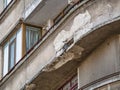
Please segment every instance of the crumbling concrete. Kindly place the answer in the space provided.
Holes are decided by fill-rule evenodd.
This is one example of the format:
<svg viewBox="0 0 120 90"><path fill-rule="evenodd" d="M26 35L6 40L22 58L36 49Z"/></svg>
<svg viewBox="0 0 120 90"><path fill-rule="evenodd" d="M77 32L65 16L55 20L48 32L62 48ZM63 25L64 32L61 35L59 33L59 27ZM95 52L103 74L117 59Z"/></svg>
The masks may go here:
<svg viewBox="0 0 120 90"><path fill-rule="evenodd" d="M83 12L85 13L80 13L75 17L74 18L73 24L72 25L69 31L63 30L57 35L54 41L54 45L56 52L56 57L60 56L64 51L64 48L63 48L66 43L68 43L72 38L74 40L73 43L72 42L70 46L69 44L69 50L71 46L72 47L80 38L82 36L90 30L92 29L92 23L89 21L91 21L91 17L88 11Z"/></svg>
<svg viewBox="0 0 120 90"><path fill-rule="evenodd" d="M120 16L119 9L120 11L120 5L119 7L120 1L116 0L113 2L106 0L92 0L95 2L90 2L79 8L84 8L86 12L81 13L81 9L77 10L73 13L75 16L71 15L70 18L67 18L68 23L64 22L63 23L59 28L46 39L39 47L34 47L37 48L34 52L35 53L30 54L30 58L29 55L23 60L24 63L19 66L19 70L17 66L16 65L16 70L11 74L8 77L6 81L0 83L1 85L0 89L3 90L7 90L11 89L20 90L22 86L23 86L28 82L35 80L35 84L38 85L37 89L50 90L58 90L56 89L52 89L57 86L56 83L58 84L58 83L64 76L71 75L70 71L74 68L75 70L80 62L76 64L75 61L77 61L77 60L70 60L73 59L81 57L81 55L82 49L78 50L79 52L76 54L76 49L75 51L71 51L71 49L77 44L74 44L78 39L77 46L78 44L80 48L84 47L84 51L88 52L96 48L97 45L106 39L106 38L111 35L107 32L111 32L113 35L113 32L118 31L119 31L120 25L119 27L120 22L120 18L116 19L115 20L113 19ZM91 73L92 70L89 69L95 69L93 66L95 65L97 66L95 62L87 63L80 67L84 69L79 68L80 72L81 71L80 75L83 86L84 85L88 83L88 80L87 78L86 81L82 80L82 76L86 78L86 76L85 75L88 75L92 77L87 77L91 80L89 80L90 81L94 79L93 74L97 74L95 73ZM58 69L51 72L51 76L49 72L42 72L42 70L46 65L50 64L56 59L57 63L53 64L54 68L52 68ZM107 8L106 12L104 14L102 11L106 5L107 3L111 3L111 5L112 6ZM86 39L82 38L81 40L82 35L83 35L89 31L90 31L94 30L91 28L95 28L94 31L95 33L92 32L86 35ZM80 21L74 25L73 25L75 23L74 20L77 16ZM108 16L107 10L110 9L111 11L111 7L112 7L113 12L109 13L109 15ZM84 71L85 67L85 70L90 70L90 72L88 72L92 75L87 74L83 75L85 74L82 73L89 73ZM70 26L69 30L66 29L67 26ZM99 66L99 62L97 62L98 58L94 60L98 63ZM70 22L74 22L74 23L71 25L69 24ZM101 27L102 28L96 28L97 25ZM107 22L111 23L111 25L107 23L107 25L105 25L106 23ZM113 67L110 71L110 68L109 71L113 72ZM59 36L60 31L63 33ZM88 53L84 56L88 57ZM70 61L74 61L74 63L73 62L69 64ZM91 68L88 67L88 64L92 67ZM79 56L78 57L74 57L74 55L75 55ZM112 21L114 20L114 22L110 22L110 20ZM61 45L58 48L57 45ZM109 63L109 60L105 62ZM61 84L65 83L61 81ZM78 26L79 27L75 26L77 24ZM76 33L77 34L79 35L77 37ZM76 16L76 12L78 13ZM65 38L61 37L65 36ZM108 49L108 53L109 55L109 51ZM118 69L119 71L119 67L117 67ZM6 24L3 25L7 25L7 22ZM115 54L113 51L112 54L113 52L115 56ZM104 54L101 55L105 56ZM118 63L116 64L119 64L119 60ZM62 52L65 51L65 53ZM104 63L104 62L105 61L101 62ZM105 68L101 69L104 70L104 69ZM52 73L55 72L55 74ZM65 30L63 31L60 30ZM113 60L114 62L114 57ZM103 59L99 60L100 61ZM87 62L89 61L88 59Z"/></svg>
<svg viewBox="0 0 120 90"><path fill-rule="evenodd" d="M52 63L49 64L45 67L44 68L42 71L49 72L57 69L61 67L68 62L72 60L74 60L80 58L83 50L84 50L82 47L75 45L70 49L69 50L68 52L64 52L61 56L56 57L52 62Z"/></svg>

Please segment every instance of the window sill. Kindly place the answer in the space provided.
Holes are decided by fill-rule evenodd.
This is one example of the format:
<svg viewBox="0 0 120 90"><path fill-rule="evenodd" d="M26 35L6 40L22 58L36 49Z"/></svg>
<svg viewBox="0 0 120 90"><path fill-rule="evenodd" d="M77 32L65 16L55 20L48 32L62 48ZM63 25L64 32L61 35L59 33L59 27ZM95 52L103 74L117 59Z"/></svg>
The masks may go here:
<svg viewBox="0 0 120 90"><path fill-rule="evenodd" d="M10 9L17 0L11 0L11 1L3 10L0 14L0 22L2 19L5 15Z"/></svg>

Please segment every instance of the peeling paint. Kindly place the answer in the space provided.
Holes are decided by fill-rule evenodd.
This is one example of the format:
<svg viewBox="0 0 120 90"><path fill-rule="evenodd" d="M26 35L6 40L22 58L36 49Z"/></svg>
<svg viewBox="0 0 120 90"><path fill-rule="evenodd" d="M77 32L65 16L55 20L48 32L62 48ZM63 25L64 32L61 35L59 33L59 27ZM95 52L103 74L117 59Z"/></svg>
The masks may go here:
<svg viewBox="0 0 120 90"><path fill-rule="evenodd" d="M91 30L91 29L93 25L90 21L91 21L91 17L88 11L86 9L85 13L79 14L74 18L73 23L69 31L63 30L58 34L54 41L54 45L56 52L56 57L60 56L64 51L64 48L63 50L64 45L68 42L73 38L74 40L73 45L72 43L70 47L72 47L84 34Z"/></svg>
<svg viewBox="0 0 120 90"><path fill-rule="evenodd" d="M42 71L49 72L55 70L59 68L68 62L72 60L74 60L80 58L83 50L85 50L83 48L77 45L74 45L68 52L64 53L60 56L55 58L55 62L54 60L51 64L47 65L45 68L44 67Z"/></svg>

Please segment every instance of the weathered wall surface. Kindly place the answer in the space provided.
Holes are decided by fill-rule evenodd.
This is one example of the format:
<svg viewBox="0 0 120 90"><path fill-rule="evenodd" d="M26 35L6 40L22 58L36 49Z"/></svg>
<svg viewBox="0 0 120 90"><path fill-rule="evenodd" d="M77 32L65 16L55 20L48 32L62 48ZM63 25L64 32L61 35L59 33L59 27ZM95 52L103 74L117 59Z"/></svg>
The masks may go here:
<svg viewBox="0 0 120 90"><path fill-rule="evenodd" d="M120 12L118 11L120 8L119 3L120 5L120 1L119 0L115 0L113 3L112 0L100 0L102 1L97 0L93 0L87 3L88 4L83 5L83 7L79 9L75 12L74 13L70 18L71 20L70 22L66 22L68 23L64 25L66 25L64 29L62 30L61 31L55 39L54 42L55 49L58 57L63 51L62 49L64 45L70 41L71 39L75 40L73 42L73 44L75 43L82 37L86 34L92 31L92 30L105 25L106 24L107 24L113 21L118 18L119 18L120 14Z"/></svg>
<svg viewBox="0 0 120 90"><path fill-rule="evenodd" d="M4 7L3 6L3 0L0 0L0 14L2 12Z"/></svg>
<svg viewBox="0 0 120 90"><path fill-rule="evenodd" d="M49 40L46 40L41 46L39 50L37 50L29 59L31 60L28 60L17 70L13 74L0 88L2 90L18 90L26 83L30 80L36 75L37 75L40 70L46 65L53 60L52 58L56 55L57 49L58 51L60 50L55 48L57 44L55 42L53 46L53 43L57 36L60 31L64 30L71 33L71 36L60 38L64 40L58 40L57 42L59 43L58 41L63 44L64 41L67 40L71 39L71 37L75 35L76 37L78 34L77 40L81 39L79 38L81 37L90 31L94 30L91 28L94 28L101 25L104 25L105 22L109 22L109 20L113 20L113 18L120 16L120 11L119 13L120 8L119 3L120 5L120 1L118 0L114 0L114 2L111 0L94 0L85 4L66 20L66 23L62 24L60 29L55 32L55 33L51 35L52 38L49 37ZM81 81L79 82L81 86L106 74L105 71L108 71L107 74L111 74L110 73L118 70L120 68L115 65L118 59L117 60L116 44L118 39L119 38L115 39L116 38L105 41L109 43L105 44L107 43L104 44L97 50L86 60L82 64L79 68L79 72L80 76L79 76ZM2 24L1 23L2 27L0 27L0 34L1 32L0 38L4 38L2 37L11 29L7 29L12 25L15 25L11 22L14 22L23 15L21 14L23 11L24 10L19 11L19 9L24 7L22 5L23 5L22 0L18 3L21 4L21 5L16 6L19 7L14 9L18 10L19 15L14 15L17 13L13 11L10 15L6 17L7 19ZM93 68L93 71L97 70L94 67L96 66L97 67L98 66L98 72L100 68L100 71L104 74L102 74L99 72L100 74L96 74L96 72L90 73ZM76 22L74 22L77 15L80 20ZM100 67L99 65L102 64L105 69L101 69L101 65ZM84 15L88 17L87 19L82 18L80 17L84 17ZM108 62L112 62L110 63L109 64L110 68L107 68ZM96 78L93 77L94 73L96 76ZM89 25L93 25L89 28L88 27ZM76 24L74 23L83 23L81 24ZM65 35L67 33L65 33L61 35ZM112 65L115 68L111 68ZM85 74L87 76L84 78ZM59 47L62 48L62 47L63 46ZM115 61L112 60L115 59Z"/></svg>
<svg viewBox="0 0 120 90"><path fill-rule="evenodd" d="M79 87L81 87L93 81L103 77L107 75L111 74L120 70L120 63L119 58L120 60L119 55L120 57L119 52L120 54L119 50L120 50L119 44L120 45L119 39L120 41L120 36L118 35L119 36L114 36L110 38L107 40L94 51L93 51L91 55L86 58L81 64L78 69L79 85Z"/></svg>
<svg viewBox="0 0 120 90"><path fill-rule="evenodd" d="M53 61L52 57L53 58L55 53L53 48L53 44L51 42L51 44L47 42L48 43L44 43L41 48L37 49L37 51L29 58L27 60L23 65L22 63L22 67L18 68L20 69L13 73L13 74L1 87L0 85L0 90L19 90L34 77L35 77L36 74L41 71L44 66L48 64L52 59Z"/></svg>
<svg viewBox="0 0 120 90"><path fill-rule="evenodd" d="M7 33L8 35L8 31L9 33L14 26L15 28L15 25L18 21L21 17L22 19L22 14L24 9L24 5L23 0L21 1L17 1L17 4L13 6L15 7L12 7L12 10L8 11L8 13L4 15L6 16L3 16L2 20L1 18L2 22L0 24L0 42L3 38L3 36L4 38Z"/></svg>

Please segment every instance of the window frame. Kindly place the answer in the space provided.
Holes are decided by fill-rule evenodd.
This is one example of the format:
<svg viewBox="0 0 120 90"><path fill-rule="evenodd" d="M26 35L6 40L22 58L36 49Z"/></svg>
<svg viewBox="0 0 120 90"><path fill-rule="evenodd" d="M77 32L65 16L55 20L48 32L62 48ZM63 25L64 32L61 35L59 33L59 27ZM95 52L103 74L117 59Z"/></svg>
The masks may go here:
<svg viewBox="0 0 120 90"><path fill-rule="evenodd" d="M10 0L3 0L3 8L6 8L13 0L8 1Z"/></svg>
<svg viewBox="0 0 120 90"><path fill-rule="evenodd" d="M11 68L10 64L11 60L10 61L11 55L10 51L11 53L11 48L10 48L14 42L15 45L14 50L14 65L16 64L16 34L15 37L9 44L9 50L8 54L9 52L8 65L8 71L10 71L14 66L12 66Z"/></svg>
<svg viewBox="0 0 120 90"><path fill-rule="evenodd" d="M26 23L23 23L23 32L24 30L23 35L24 40L25 38L24 44L25 42L24 48L25 46L25 50L22 50L26 53L30 51L29 50L31 50L31 49L37 42L34 44L27 52L26 43L26 39L27 41L26 36L26 27L28 26L36 28L38 28L40 29L39 32L40 35L39 38L38 42L42 36L42 27L39 26Z"/></svg>
<svg viewBox="0 0 120 90"><path fill-rule="evenodd" d="M4 62L4 47L8 44L8 50L9 50L9 42L7 42L4 44L4 46L2 46L2 59L3 59L3 62L2 62L2 77L6 75L4 75L4 64L5 62ZM7 69L9 73L8 67L7 67ZM9 56L8 56L9 59ZM9 52L9 51L8 52ZM9 65L8 66L9 66Z"/></svg>
<svg viewBox="0 0 120 90"><path fill-rule="evenodd" d="M10 62L10 44L15 41L15 57L16 55L16 41L17 33L21 27L21 25L13 29L11 33L4 39L6 40L3 40L1 44L2 46L2 56L3 60L2 65L2 77L6 76L7 74L4 75L4 47L7 43L8 45L8 51L9 49L8 54L8 66L7 69L8 67L8 72L6 73L10 72L10 70L14 67L16 63L15 62L17 61L14 61L14 65L11 69L9 64ZM13 39L13 40L10 39L14 38ZM15 58L14 60L16 60ZM21 43L21 45L22 45L22 44Z"/></svg>
<svg viewBox="0 0 120 90"><path fill-rule="evenodd" d="M26 48L26 26L30 26L38 28L40 28L40 35L41 35L39 39L42 37L42 28L39 26L29 24L21 22L22 23L18 23L16 27L9 33L1 43L2 47L2 59L3 57L2 66L2 77L5 77L7 74L8 73L12 70L13 67L14 69L14 67L18 62L19 64L19 60L17 63L16 58L16 54L17 56L16 51L17 53L16 49L17 51L17 45L16 47L17 44L17 40L16 42L17 38L17 31L18 33L21 27L22 35L21 33L22 37L22 41L21 46L22 44L21 55L22 55L21 58L27 53ZM10 62L10 52L9 54L10 50L10 44L13 42L15 42L15 54L14 65L12 68L11 69L9 64ZM7 66L8 70L6 74L4 74L4 47L8 42L8 68ZM13 41L10 39L13 37L15 37ZM31 46L30 50L32 48Z"/></svg>
<svg viewBox="0 0 120 90"><path fill-rule="evenodd" d="M29 51L39 40L41 36L40 29L40 28L33 27L29 26L26 26L26 51ZM35 40L34 35L34 34L38 36L37 37ZM33 38L34 38L34 41L30 40ZM38 29L40 30L34 30L35 28ZM33 28L33 29L32 30L32 28Z"/></svg>

